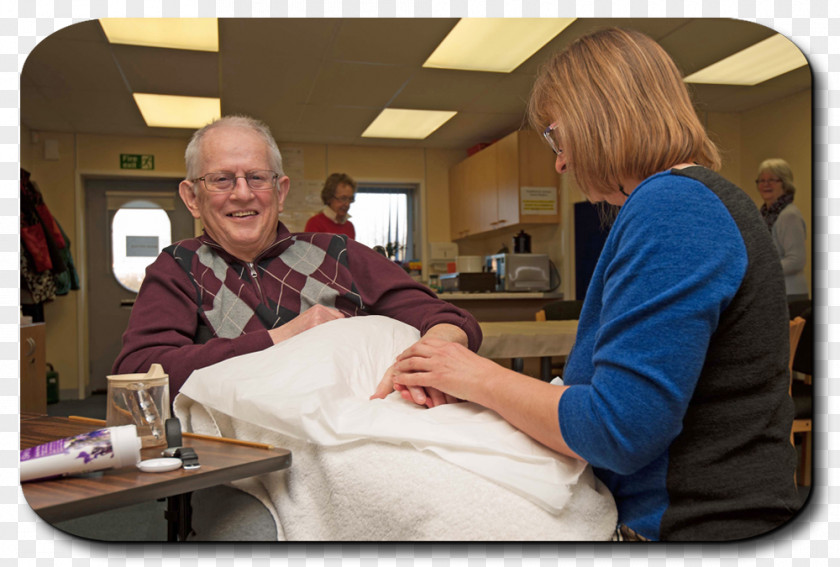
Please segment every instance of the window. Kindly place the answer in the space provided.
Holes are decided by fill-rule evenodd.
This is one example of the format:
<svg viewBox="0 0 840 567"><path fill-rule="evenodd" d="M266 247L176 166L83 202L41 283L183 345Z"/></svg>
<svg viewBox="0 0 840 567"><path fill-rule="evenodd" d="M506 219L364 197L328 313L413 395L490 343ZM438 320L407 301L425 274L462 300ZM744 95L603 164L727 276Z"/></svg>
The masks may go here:
<svg viewBox="0 0 840 567"><path fill-rule="evenodd" d="M415 227L415 186L358 184L355 201L349 212L356 232L356 240L372 248L378 246L383 247L390 258L400 262L417 259L414 244L417 240L414 233Z"/></svg>
<svg viewBox="0 0 840 567"><path fill-rule="evenodd" d="M156 204L146 201L131 201L124 204L115 212L112 222L112 266L114 275L120 284L132 292L138 292L145 275L145 269L158 255L162 249L171 244L171 222L167 213Z"/></svg>

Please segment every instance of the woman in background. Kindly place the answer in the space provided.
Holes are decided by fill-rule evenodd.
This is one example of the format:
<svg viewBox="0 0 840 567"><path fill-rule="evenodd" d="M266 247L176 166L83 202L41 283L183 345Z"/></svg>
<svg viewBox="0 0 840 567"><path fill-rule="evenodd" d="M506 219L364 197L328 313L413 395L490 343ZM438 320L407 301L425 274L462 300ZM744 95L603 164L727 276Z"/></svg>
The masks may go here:
<svg viewBox="0 0 840 567"><path fill-rule="evenodd" d="M756 181L756 187L764 203L761 207L761 214L771 232L775 245L780 257L783 271L788 302L807 300L809 296L807 279L804 273L806 262L806 230L804 218L799 210L793 202L795 190L791 168L785 160L778 158L771 158L763 161L759 166Z"/></svg>
<svg viewBox="0 0 840 567"><path fill-rule="evenodd" d="M322 211L311 217L305 225L304 232L322 232L336 234L344 234L355 240L355 229L353 224L350 220L349 209L355 199L356 183L350 176L344 173L333 173L326 180L320 196L325 206Z"/></svg>
<svg viewBox="0 0 840 567"><path fill-rule="evenodd" d="M615 539L686 540L731 540L762 534L784 523L800 505L794 483L796 454L789 441L794 408L788 392L788 323L783 276L772 240L752 200L741 190L718 175L719 155L696 115L680 73L666 52L650 38L635 31L610 29L583 37L552 58L539 73L530 99L529 116L555 152L557 173L570 172L589 200L620 207L590 283L580 317L576 342L563 373L564 384L550 384L514 372L456 345L430 340L406 349L373 397L383 397L394 387L406 399L425 403L416 386L433 387L449 395L493 409L523 432L560 453L585 460L614 495L620 516Z"/></svg>

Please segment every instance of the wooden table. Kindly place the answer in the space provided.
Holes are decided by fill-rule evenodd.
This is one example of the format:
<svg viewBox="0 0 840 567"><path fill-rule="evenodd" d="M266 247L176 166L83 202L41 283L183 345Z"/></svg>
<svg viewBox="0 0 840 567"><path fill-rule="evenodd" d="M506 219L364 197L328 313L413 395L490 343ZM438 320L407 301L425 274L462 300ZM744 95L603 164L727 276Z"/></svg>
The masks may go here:
<svg viewBox="0 0 840 567"><path fill-rule="evenodd" d="M291 465L291 451L260 444L195 435L184 433L183 446L193 448L199 458L200 468L192 470L179 469L162 473L145 473L134 467L106 471L82 476L27 482L20 484L29 505L42 519L52 523L160 498L169 498L167 518L170 522L169 539L185 539L190 531L189 495L193 491L226 483L231 481L287 468ZM20 416L20 448L23 449L104 427L104 421L81 418L64 418L24 413ZM142 460L160 457L162 447L141 449Z"/></svg>
<svg viewBox="0 0 840 567"><path fill-rule="evenodd" d="M522 358L541 357L541 378L547 381L551 379L551 356L567 356L575 342L578 320L564 320L562 321L523 321L501 322L479 322L483 335L483 340L478 354L493 359L512 358L514 370L522 372Z"/></svg>

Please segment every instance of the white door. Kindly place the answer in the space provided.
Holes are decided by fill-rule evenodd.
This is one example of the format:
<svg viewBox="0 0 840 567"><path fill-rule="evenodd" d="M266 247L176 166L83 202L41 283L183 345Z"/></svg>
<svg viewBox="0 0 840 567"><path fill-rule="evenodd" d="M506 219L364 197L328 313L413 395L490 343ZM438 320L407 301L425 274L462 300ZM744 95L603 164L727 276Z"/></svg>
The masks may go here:
<svg viewBox="0 0 840 567"><path fill-rule="evenodd" d="M121 339L146 266L153 261L161 249L173 242L193 236L193 219L177 194L179 179L89 179L85 181L87 276L81 285L87 285L88 337L90 369L90 392L107 390L107 377L121 348Z"/></svg>

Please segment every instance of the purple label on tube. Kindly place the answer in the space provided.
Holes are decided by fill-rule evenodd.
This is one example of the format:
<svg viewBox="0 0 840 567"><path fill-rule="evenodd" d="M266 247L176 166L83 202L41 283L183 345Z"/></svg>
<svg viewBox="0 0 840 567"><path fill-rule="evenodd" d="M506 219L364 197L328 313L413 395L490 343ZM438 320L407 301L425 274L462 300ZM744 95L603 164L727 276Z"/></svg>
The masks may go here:
<svg viewBox="0 0 840 567"><path fill-rule="evenodd" d="M113 451L110 430L106 429L98 430L24 449L20 451L20 462L43 457L60 454L65 454L78 451L76 458L81 459L86 463L96 459L113 457Z"/></svg>

